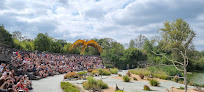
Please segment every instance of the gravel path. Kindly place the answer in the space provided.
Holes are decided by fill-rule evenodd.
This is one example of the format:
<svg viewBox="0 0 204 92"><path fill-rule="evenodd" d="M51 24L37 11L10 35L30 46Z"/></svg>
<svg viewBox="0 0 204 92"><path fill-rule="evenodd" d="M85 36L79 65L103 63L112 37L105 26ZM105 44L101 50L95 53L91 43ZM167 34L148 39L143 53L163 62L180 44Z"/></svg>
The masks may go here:
<svg viewBox="0 0 204 92"><path fill-rule="evenodd" d="M60 75L58 75L52 76L38 80L33 80L32 82L33 86L32 84L33 89L30 91L28 92L62 92L61 88L60 87L60 82L63 80L64 74Z"/></svg>

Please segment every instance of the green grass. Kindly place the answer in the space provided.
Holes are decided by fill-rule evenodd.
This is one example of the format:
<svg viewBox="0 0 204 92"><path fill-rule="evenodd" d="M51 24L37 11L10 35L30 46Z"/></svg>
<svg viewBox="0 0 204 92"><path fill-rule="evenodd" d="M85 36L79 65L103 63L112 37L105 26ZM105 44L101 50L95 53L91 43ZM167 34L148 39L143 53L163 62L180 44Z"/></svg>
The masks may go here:
<svg viewBox="0 0 204 92"><path fill-rule="evenodd" d="M61 88L66 92L81 92L76 88L77 87L68 82L61 82Z"/></svg>
<svg viewBox="0 0 204 92"><path fill-rule="evenodd" d="M150 75L151 73L149 70L141 68L136 68L138 69L129 70L129 72L130 72L137 75L142 74L144 74L146 76Z"/></svg>
<svg viewBox="0 0 204 92"><path fill-rule="evenodd" d="M118 69L116 68L112 68L114 69L110 69L111 74L118 74Z"/></svg>

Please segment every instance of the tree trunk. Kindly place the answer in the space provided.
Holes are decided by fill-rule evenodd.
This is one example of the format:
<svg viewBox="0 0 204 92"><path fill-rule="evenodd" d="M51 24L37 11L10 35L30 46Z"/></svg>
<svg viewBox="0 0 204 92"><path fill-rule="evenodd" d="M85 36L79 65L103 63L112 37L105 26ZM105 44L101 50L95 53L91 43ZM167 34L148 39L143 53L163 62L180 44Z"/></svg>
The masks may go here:
<svg viewBox="0 0 204 92"><path fill-rule="evenodd" d="M187 74L186 63L186 59L184 57L184 78L185 88L185 92L187 92Z"/></svg>

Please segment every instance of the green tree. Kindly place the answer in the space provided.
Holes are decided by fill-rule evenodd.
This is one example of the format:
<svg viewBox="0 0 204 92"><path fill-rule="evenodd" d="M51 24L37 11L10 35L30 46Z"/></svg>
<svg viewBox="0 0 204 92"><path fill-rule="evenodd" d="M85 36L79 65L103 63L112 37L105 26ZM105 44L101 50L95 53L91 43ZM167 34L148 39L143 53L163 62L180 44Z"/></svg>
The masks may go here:
<svg viewBox="0 0 204 92"><path fill-rule="evenodd" d="M48 36L47 32L46 34L40 33L39 33L35 39L34 42L35 49L41 51L48 51L50 48L52 41L52 39Z"/></svg>
<svg viewBox="0 0 204 92"><path fill-rule="evenodd" d="M189 24L181 19L178 19L172 22L165 22L164 24L164 28L161 28L160 30L163 40L161 42L165 45L162 45L162 49L168 53L169 51L172 52L172 56L182 56L180 57L174 58L170 58L163 54L158 54L156 55L161 55L173 63L175 67L179 70L184 71L184 76L185 88L185 92L187 92L187 68L186 68L188 64L189 59L187 55L187 52L192 45L193 47L193 39L194 39L196 35L194 31L190 28ZM182 68L184 69L180 69L175 65L179 65L178 64L184 67Z"/></svg>
<svg viewBox="0 0 204 92"><path fill-rule="evenodd" d="M14 47L14 42L12 38L12 35L5 29L3 25L1 25L0 28L0 42L4 44L9 45L13 47Z"/></svg>

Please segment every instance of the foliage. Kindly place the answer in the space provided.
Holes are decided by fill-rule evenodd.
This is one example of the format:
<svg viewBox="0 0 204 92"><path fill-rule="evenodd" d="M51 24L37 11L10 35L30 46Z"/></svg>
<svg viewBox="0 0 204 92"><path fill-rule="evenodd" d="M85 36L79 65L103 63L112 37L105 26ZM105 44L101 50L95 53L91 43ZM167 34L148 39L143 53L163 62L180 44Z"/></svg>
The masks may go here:
<svg viewBox="0 0 204 92"><path fill-rule="evenodd" d="M151 91L150 87L146 85L144 85L144 89L143 90L147 91Z"/></svg>
<svg viewBox="0 0 204 92"><path fill-rule="evenodd" d="M153 73L153 77L156 77L162 79L167 79L168 77L168 76L165 72L161 71L155 71L157 72Z"/></svg>
<svg viewBox="0 0 204 92"><path fill-rule="evenodd" d="M159 86L160 83L156 80L154 79L150 79L149 82L150 85L153 86Z"/></svg>
<svg viewBox="0 0 204 92"><path fill-rule="evenodd" d="M99 72L96 70L92 71L91 74L94 74Z"/></svg>
<svg viewBox="0 0 204 92"><path fill-rule="evenodd" d="M78 77L77 73L73 72L69 72L71 73L67 73L64 77L64 79L71 78L78 78Z"/></svg>
<svg viewBox="0 0 204 92"><path fill-rule="evenodd" d="M81 92L76 88L77 87L68 82L61 82L61 88L66 92Z"/></svg>
<svg viewBox="0 0 204 92"><path fill-rule="evenodd" d="M97 86L101 88L101 89L105 89L108 88L108 85L101 80L97 80Z"/></svg>
<svg viewBox="0 0 204 92"><path fill-rule="evenodd" d="M123 76L124 83L125 82L129 82L130 80L131 79L127 76Z"/></svg>
<svg viewBox="0 0 204 92"><path fill-rule="evenodd" d="M100 68L101 69L98 69L99 76L100 75L108 75L112 74L108 71Z"/></svg>
<svg viewBox="0 0 204 92"><path fill-rule="evenodd" d="M121 90L117 90L119 91L113 91L116 92L125 92Z"/></svg>
<svg viewBox="0 0 204 92"><path fill-rule="evenodd" d="M79 75L83 75L87 73L86 71L84 71L76 73Z"/></svg>
<svg viewBox="0 0 204 92"><path fill-rule="evenodd" d="M118 69L116 68L112 68L114 69L110 69L110 72L113 74L118 74Z"/></svg>
<svg viewBox="0 0 204 92"><path fill-rule="evenodd" d="M126 91L118 90L116 91L114 92L124 92Z"/></svg>
<svg viewBox="0 0 204 92"><path fill-rule="evenodd" d="M142 74L144 74L146 76L150 75L151 73L148 69L138 68L137 69L129 70L130 72L137 75Z"/></svg>
<svg viewBox="0 0 204 92"><path fill-rule="evenodd" d="M12 35L5 29L3 25L0 25L0 42L4 44L9 45L13 47L14 47L14 42L12 38Z"/></svg>
<svg viewBox="0 0 204 92"><path fill-rule="evenodd" d="M104 89L108 88L108 85L101 80L96 80L92 77L90 75L87 79L87 81L82 83L84 89L89 90L87 89L95 88L99 88Z"/></svg>

